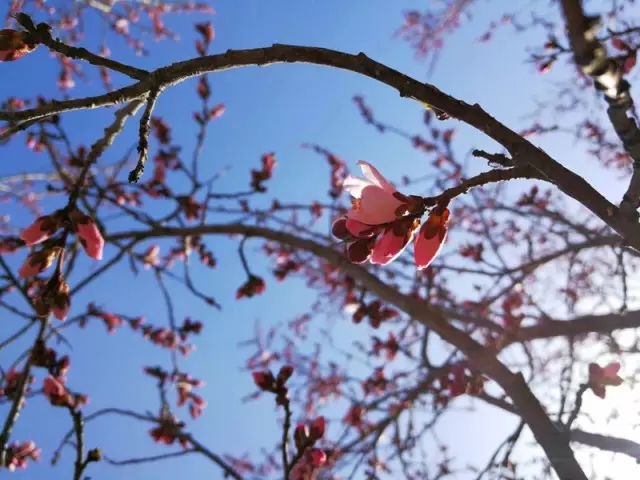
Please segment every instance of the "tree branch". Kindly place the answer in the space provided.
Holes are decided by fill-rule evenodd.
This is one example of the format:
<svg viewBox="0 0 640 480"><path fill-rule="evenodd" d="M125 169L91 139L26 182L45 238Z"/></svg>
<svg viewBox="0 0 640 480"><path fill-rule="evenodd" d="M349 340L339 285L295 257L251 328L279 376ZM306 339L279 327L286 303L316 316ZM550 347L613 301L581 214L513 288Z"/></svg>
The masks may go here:
<svg viewBox="0 0 640 480"><path fill-rule="evenodd" d="M562 8L565 19L570 44L573 51L576 63L583 73L593 79L597 89L602 91L609 105L607 112L611 123L616 133L622 142L625 150L634 162L633 174L626 192L620 205L621 213L629 218L636 219L638 215L636 210L640 205L640 130L635 121L627 112L635 107L630 91L630 86L623 76L623 70L616 60L608 56L606 47L599 41L596 35L599 25L599 18L586 16L582 8L581 0L562 0Z"/></svg>
<svg viewBox="0 0 640 480"><path fill-rule="evenodd" d="M148 77L135 84L103 95L65 101L53 101L34 109L0 112L0 120L15 121L28 120L73 110L94 108L144 98L154 89L162 89L198 75L249 65L265 66L277 63L310 63L348 70L364 75L395 88L401 96L431 105L485 133L508 150L517 167L529 164L566 194L580 202L625 238L629 245L640 251L640 225L618 214L618 209L580 176L565 167L517 133L496 120L477 104L471 105L446 94L430 84L422 83L387 66L370 59L363 52L355 55L322 48L275 44L271 47L241 50L230 50L223 54L199 57L160 68L150 73Z"/></svg>

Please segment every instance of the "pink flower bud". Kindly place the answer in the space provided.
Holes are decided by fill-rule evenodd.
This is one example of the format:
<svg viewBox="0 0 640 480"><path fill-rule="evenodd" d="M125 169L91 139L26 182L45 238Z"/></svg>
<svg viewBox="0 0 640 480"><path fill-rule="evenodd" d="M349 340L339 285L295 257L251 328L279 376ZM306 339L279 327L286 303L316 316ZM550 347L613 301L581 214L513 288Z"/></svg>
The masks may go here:
<svg viewBox="0 0 640 480"><path fill-rule="evenodd" d="M309 431L307 426L303 424L298 424L294 431L294 441L297 449L300 450L304 449L309 442Z"/></svg>
<svg viewBox="0 0 640 480"><path fill-rule="evenodd" d="M256 386L262 390L269 391L274 391L274 386L275 380L272 373L267 370L263 371L257 371L252 373L253 379Z"/></svg>
<svg viewBox="0 0 640 480"><path fill-rule="evenodd" d="M289 365L284 365L280 370L278 374L277 379L278 384L282 385L283 384L290 378L294 371L294 367Z"/></svg>
<svg viewBox="0 0 640 480"><path fill-rule="evenodd" d="M428 219L423 225L419 232L414 245L415 262L418 269L424 269L428 267L438 254L447 236L447 226L449 214L449 210L445 208L440 214L434 210L430 213Z"/></svg>
<svg viewBox="0 0 640 480"><path fill-rule="evenodd" d="M54 214L52 215L47 215L39 217L36 221L20 233L20 237L29 247L40 243L51 237L60 226L58 216Z"/></svg>
<svg viewBox="0 0 640 480"><path fill-rule="evenodd" d="M318 417L312 422L310 430L310 436L313 441L320 439L324 436L326 423L325 418L322 416Z"/></svg>
<svg viewBox="0 0 640 480"><path fill-rule="evenodd" d="M27 278L36 275L49 268L62 250L60 247L54 247L38 252L34 252L29 255L20 269L19 274L21 278Z"/></svg>
<svg viewBox="0 0 640 480"><path fill-rule="evenodd" d="M310 453L311 460L311 464L315 467L317 468L321 467L326 463L327 457L324 451L320 449L312 449Z"/></svg>
<svg viewBox="0 0 640 480"><path fill-rule="evenodd" d="M76 231L82 245L87 255L97 260L101 260L103 255L104 240L96 224L92 218L77 210L75 210L70 215Z"/></svg>

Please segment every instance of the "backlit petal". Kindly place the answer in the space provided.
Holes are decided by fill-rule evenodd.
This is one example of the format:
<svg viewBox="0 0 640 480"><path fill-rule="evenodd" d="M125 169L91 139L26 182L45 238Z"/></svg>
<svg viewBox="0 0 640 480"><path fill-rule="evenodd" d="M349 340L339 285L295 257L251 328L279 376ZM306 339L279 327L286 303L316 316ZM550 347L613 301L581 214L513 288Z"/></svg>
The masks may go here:
<svg viewBox="0 0 640 480"><path fill-rule="evenodd" d="M369 163L365 161L359 161L358 164L366 178L372 183L391 193L395 192L395 188L374 166Z"/></svg>
<svg viewBox="0 0 640 480"><path fill-rule="evenodd" d="M404 203L394 197L393 193L376 186L371 185L363 188L357 207L355 207L347 213L348 218L370 225L378 225L391 222L396 219L396 210Z"/></svg>

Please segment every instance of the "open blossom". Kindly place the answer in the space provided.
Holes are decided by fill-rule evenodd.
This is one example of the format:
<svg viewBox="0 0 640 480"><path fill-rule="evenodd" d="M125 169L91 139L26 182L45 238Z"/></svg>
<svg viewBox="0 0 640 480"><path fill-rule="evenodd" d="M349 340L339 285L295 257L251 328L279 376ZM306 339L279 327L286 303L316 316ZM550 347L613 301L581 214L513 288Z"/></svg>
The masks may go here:
<svg viewBox="0 0 640 480"><path fill-rule="evenodd" d="M28 227L22 230L19 237L29 246L41 243L48 239L57 231L60 226L60 221L57 214L40 216L35 222Z"/></svg>
<svg viewBox="0 0 640 480"><path fill-rule="evenodd" d="M387 265L398 257L411 242L420 224L419 217L423 214L425 206L423 198L415 196L407 196L397 191L393 185L371 164L361 161L359 164L366 178L348 176L342 186L353 195L352 207L345 216L337 219L332 226L333 235L345 241L346 253L351 263L362 263L369 261L374 264ZM446 237L449 210L439 204L434 208L420 231L415 244L415 261L418 269L426 268L438 253Z"/></svg>
<svg viewBox="0 0 640 480"><path fill-rule="evenodd" d="M349 192L353 197L351 210L347 214L347 218L368 225L378 225L391 222L401 215L409 199L397 191L393 185L372 165L361 160L358 164L366 178L347 176L343 183L343 188Z"/></svg>
<svg viewBox="0 0 640 480"><path fill-rule="evenodd" d="M418 269L422 269L427 268L440 251L446 239L449 211L447 208L441 209L436 207L430 214L427 220L423 225L415 241L414 252L415 262Z"/></svg>
<svg viewBox="0 0 640 480"><path fill-rule="evenodd" d="M79 239L87 255L97 260L101 260L103 255L104 240L95 222L92 218L78 210L71 212L70 216Z"/></svg>
<svg viewBox="0 0 640 480"><path fill-rule="evenodd" d="M604 367L601 367L597 364L593 363L589 364L589 378L588 385L596 396L604 399L606 392L606 386L618 386L623 383L623 379L618 374L620 367L620 362L613 362Z"/></svg>

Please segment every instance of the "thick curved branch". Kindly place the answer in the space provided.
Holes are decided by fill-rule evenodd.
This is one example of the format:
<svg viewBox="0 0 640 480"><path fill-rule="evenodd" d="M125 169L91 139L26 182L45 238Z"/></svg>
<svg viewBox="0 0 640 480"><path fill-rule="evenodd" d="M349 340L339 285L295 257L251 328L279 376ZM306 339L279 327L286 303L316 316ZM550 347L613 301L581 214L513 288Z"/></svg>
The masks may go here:
<svg viewBox="0 0 640 480"><path fill-rule="evenodd" d="M640 225L618 214L618 209L580 176L565 167L521 136L498 121L486 112L477 104L471 105L446 94L430 84L422 83L368 57L363 52L355 55L322 48L275 44L271 47L241 50L230 50L223 54L195 58L160 68L150 73L148 77L135 84L100 96L64 101L54 101L37 108L13 112L0 112L0 120L23 121L72 110L96 108L146 97L152 90L165 88L197 75L251 65L265 66L280 63L310 63L348 70L364 75L395 88L401 96L431 105L483 132L508 150L517 166L530 165L565 193L583 204L602 220L623 236L629 245L640 251Z"/></svg>
<svg viewBox="0 0 640 480"><path fill-rule="evenodd" d="M366 269L348 262L341 253L328 246L284 232L261 227L237 224L205 225L188 228L158 228L149 230L124 232L111 235L107 240L138 240L161 237L178 237L188 235L227 234L238 234L261 237L310 252L342 270L384 301L395 306L431 329L443 339L460 350L466 355L474 369L482 372L494 380L511 398L514 404L542 447L560 478L568 480L586 480L586 476L577 462L565 436L559 432L527 385L521 374L512 372L497 359L495 351L485 347L463 332L452 326L440 309L428 303L405 294L386 284Z"/></svg>

